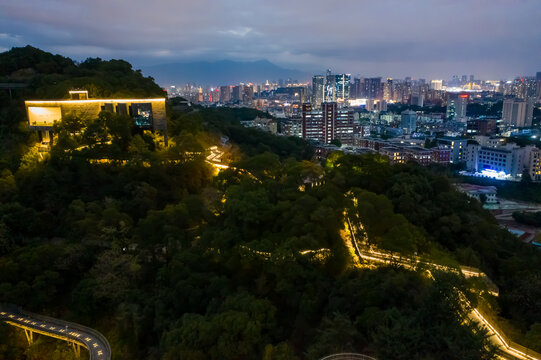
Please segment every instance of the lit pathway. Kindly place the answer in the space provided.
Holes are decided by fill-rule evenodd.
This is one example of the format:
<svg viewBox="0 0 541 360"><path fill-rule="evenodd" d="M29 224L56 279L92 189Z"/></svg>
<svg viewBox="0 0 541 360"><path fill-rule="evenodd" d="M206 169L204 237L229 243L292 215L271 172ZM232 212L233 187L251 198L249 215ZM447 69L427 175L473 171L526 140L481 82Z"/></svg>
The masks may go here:
<svg viewBox="0 0 541 360"><path fill-rule="evenodd" d="M0 320L10 325L24 329L29 344L33 344L35 334L39 334L59 339L71 343L77 357L80 357L80 346L88 349L90 355L89 360L111 360L111 350L106 338L97 331L74 323L17 310L10 307L0 305Z"/></svg>
<svg viewBox="0 0 541 360"><path fill-rule="evenodd" d="M489 336L489 340L501 350L505 354L506 358L524 360L541 360L541 356L532 350L510 342L504 334L497 330L495 326L489 322L487 318L480 313L478 309L473 309L469 316L484 327L487 331ZM413 269L420 263L430 266L439 270L456 272L456 269L432 263L423 262L416 258L412 260L403 258L404 257L383 253L369 248L359 247L352 229L351 223L348 216L346 216L348 232L361 261L366 260L388 264L391 263L399 264L409 269ZM467 277L485 277L490 285L494 283L483 273L479 271L465 268L461 268L461 272ZM494 295L498 295L497 289L489 291Z"/></svg>

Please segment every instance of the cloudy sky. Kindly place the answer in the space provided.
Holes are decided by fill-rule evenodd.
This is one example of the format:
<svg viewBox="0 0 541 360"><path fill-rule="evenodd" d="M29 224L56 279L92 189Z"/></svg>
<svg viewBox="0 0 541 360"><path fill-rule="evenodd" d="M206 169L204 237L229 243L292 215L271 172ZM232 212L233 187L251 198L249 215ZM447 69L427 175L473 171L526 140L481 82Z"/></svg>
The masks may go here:
<svg viewBox="0 0 541 360"><path fill-rule="evenodd" d="M0 51L28 44L80 60L89 57L124 58L138 66L194 60L252 60L267 59L281 66L309 71L318 71L326 68L366 76L378 75L398 77L408 76L445 79L454 74L474 74L482 78L505 79L520 75L529 75L541 70L541 0L228 0L0 0Z"/></svg>

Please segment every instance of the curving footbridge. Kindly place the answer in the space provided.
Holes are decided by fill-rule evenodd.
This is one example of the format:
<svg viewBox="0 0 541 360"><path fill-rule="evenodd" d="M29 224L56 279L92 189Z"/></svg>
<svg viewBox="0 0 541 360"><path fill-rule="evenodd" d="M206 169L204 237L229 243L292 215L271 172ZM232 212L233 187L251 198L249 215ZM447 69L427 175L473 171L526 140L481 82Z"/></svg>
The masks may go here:
<svg viewBox="0 0 541 360"><path fill-rule="evenodd" d="M77 357L80 357L82 347L88 350L90 360L111 360L111 348L106 338L99 332L79 324L69 322L24 311L15 306L4 305L0 304L0 320L12 326L23 329L29 344L32 345L37 334L59 339L70 343Z"/></svg>
<svg viewBox="0 0 541 360"><path fill-rule="evenodd" d="M335 354L329 355L320 359L321 360L377 360L374 358L363 354L353 353L339 353Z"/></svg>

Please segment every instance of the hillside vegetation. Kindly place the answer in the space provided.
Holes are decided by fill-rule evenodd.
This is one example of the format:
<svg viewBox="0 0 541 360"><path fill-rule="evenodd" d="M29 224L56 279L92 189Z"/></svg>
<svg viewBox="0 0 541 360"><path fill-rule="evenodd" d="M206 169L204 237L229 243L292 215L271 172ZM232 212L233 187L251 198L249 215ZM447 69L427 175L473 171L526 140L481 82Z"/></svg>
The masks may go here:
<svg viewBox="0 0 541 360"><path fill-rule="evenodd" d="M475 305L479 289L473 282L452 274L433 271L434 281L422 271L411 271L396 265L377 268L355 267L344 241L346 211L357 214L371 243L406 257L416 254L449 265L463 264L482 268L500 285L500 298L485 298L507 321L526 346L538 347L541 330L541 279L538 273L541 255L497 226L493 218L475 201L456 191L447 179L415 164L392 166L380 156L331 155L323 165L312 159L312 148L301 139L285 138L242 127L238 121L255 117L259 112L249 109L206 109L170 110L167 117L172 146L165 148L153 134L136 130L127 118L105 113L89 122L68 121L56 127L57 138L49 154L43 157L31 151L34 138L24 127L24 98L62 97L70 87L88 87L93 83L99 96L148 96L161 94L159 87L122 61L90 59L80 64L27 47L0 54L0 74L9 80L28 81L29 87L16 93L13 99L2 93L0 188L0 302L14 303L32 311L81 323L101 331L111 343L114 359L317 359L336 352L361 352L383 359L492 359L495 353L482 330L467 318L468 309L457 295L459 289ZM42 337L29 349L22 331L0 324L0 359L73 359L68 345ZM219 146L231 167L218 172L204 159L210 146ZM116 71L125 84L111 78Z"/></svg>

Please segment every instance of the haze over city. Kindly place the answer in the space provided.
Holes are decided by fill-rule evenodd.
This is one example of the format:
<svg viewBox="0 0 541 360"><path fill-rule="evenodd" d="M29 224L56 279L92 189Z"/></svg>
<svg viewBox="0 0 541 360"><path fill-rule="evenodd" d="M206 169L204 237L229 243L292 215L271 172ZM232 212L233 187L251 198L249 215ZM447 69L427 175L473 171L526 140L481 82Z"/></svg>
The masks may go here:
<svg viewBox="0 0 541 360"><path fill-rule="evenodd" d="M75 2L66 0L21 2L17 0L7 0L0 3L0 51L28 44L80 60L91 57L128 59L137 67L176 62L225 60L247 61L265 59L283 67L321 73L325 68L365 76L382 75L396 77L450 78L454 74L472 74L485 79L508 79L537 71L541 53L541 32L536 25L541 8L541 2L534 0L505 1L501 0L425 0L345 1L338 3L318 0L307 2L245 0L180 2L171 0L152 2L137 0Z"/></svg>

